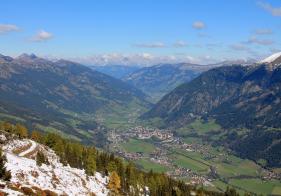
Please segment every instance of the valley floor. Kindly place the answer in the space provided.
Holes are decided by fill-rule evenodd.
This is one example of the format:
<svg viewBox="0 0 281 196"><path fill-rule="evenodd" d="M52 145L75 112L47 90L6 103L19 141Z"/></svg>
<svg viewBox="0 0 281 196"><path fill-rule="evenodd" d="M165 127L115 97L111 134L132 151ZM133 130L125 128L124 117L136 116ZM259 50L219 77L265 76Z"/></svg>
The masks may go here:
<svg viewBox="0 0 281 196"><path fill-rule="evenodd" d="M159 172L163 172L177 179L182 179L188 183L206 187L207 189L221 191L225 190L229 186L236 188L241 193L247 192L266 195L270 194L281 195L281 173L263 168L252 161L246 159L242 159L234 155L226 149L222 147L214 147L204 142L198 137L180 137L174 136L172 131L140 127L131 128L127 131L115 129L108 134L108 139L110 143L109 149L112 149L114 153L127 159L135 162L139 167L146 171L152 170Z"/></svg>

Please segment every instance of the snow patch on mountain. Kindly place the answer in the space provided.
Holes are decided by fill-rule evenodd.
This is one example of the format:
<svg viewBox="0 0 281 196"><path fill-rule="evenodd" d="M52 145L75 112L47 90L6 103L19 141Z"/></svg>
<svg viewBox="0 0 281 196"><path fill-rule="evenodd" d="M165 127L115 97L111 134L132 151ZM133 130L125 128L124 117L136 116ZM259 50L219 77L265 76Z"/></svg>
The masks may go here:
<svg viewBox="0 0 281 196"><path fill-rule="evenodd" d="M5 154L7 159L6 166L7 170L10 170L12 177L10 181L11 183L21 187L37 187L43 190L49 190L54 192L60 195L89 195L94 194L98 196L103 196L108 195L109 192L107 188L106 189L108 178L103 176L98 172L93 176L87 176L84 170L70 167L69 165L65 166L59 162L59 158L54 151L42 145L37 143L32 140L24 139L26 140L12 140L2 148ZM37 154L36 150L44 153L50 163L50 165L43 164L39 167L34 159L23 157L31 153ZM17 149L24 148L24 151L19 153L18 155L14 153ZM25 149L28 144L29 149Z"/></svg>
<svg viewBox="0 0 281 196"><path fill-rule="evenodd" d="M0 181L0 186L4 186L6 187L1 187L0 189L1 193L5 193L10 196L18 196L25 195L21 193L21 192L13 190L5 186L6 182L5 182L1 180Z"/></svg>
<svg viewBox="0 0 281 196"><path fill-rule="evenodd" d="M30 153L34 151L35 150L37 146L36 142L35 142L31 140L30 141L31 146L26 150L18 154L20 155L17 155L22 157L25 156Z"/></svg>
<svg viewBox="0 0 281 196"><path fill-rule="evenodd" d="M259 62L262 63L270 63L274 62L277 58L281 57L281 52L277 52L279 53L276 53L266 58Z"/></svg>

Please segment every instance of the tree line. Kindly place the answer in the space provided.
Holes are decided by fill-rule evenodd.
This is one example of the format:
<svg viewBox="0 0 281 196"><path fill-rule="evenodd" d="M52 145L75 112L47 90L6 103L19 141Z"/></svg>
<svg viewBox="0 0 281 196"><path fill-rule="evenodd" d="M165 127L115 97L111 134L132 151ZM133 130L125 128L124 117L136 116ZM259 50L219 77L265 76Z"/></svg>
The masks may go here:
<svg viewBox="0 0 281 196"><path fill-rule="evenodd" d="M109 176L108 187L111 191L111 195L138 195L146 193L152 196L180 196L191 195L191 193L195 193L197 195L206 195L215 196L219 195L234 196L238 195L235 189L229 188L223 193L205 190L202 188L198 188L188 185L183 181L173 179L162 173L156 173L152 171L146 172L140 170L131 162L124 161L123 159L112 154L98 150L92 146L86 146L76 141L66 139L55 133L43 133L35 130L30 132L28 130L24 125L18 124L14 125L7 122L0 123L0 129L13 134L20 138L29 138L54 150L56 154L60 157L60 161L65 165L69 165L76 168L84 169L87 175L93 175L99 171L102 175ZM49 164L49 162L40 151L37 155L36 160L38 165L44 164ZM5 176L5 165L4 167L5 158L1 153L0 164L0 176L3 180Z"/></svg>

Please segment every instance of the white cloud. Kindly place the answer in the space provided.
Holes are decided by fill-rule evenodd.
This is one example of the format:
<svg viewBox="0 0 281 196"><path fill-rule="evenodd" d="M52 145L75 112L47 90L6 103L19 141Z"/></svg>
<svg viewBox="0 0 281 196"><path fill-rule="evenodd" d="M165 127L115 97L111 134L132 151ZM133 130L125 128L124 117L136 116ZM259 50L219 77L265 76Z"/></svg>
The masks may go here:
<svg viewBox="0 0 281 196"><path fill-rule="evenodd" d="M230 47L232 50L243 51L249 51L250 49L246 46L244 44L236 43L238 44L234 44L230 45Z"/></svg>
<svg viewBox="0 0 281 196"><path fill-rule="evenodd" d="M204 22L200 21L195 21L192 26L194 28L200 30L205 28L206 26Z"/></svg>
<svg viewBox="0 0 281 196"><path fill-rule="evenodd" d="M14 31L18 31L19 29L16 25L8 24L0 24L0 34L6 33Z"/></svg>
<svg viewBox="0 0 281 196"><path fill-rule="evenodd" d="M186 62L184 63L206 64L212 63L215 61L220 61L208 56L191 56L187 54L176 55L155 55L148 53L125 54L115 53L111 53L109 54L99 54L93 55L86 57L77 57L67 58L70 60L78 62L82 64L89 65L97 65L101 66L112 65L125 65L129 66L133 65L144 66L150 66L158 64L167 63L181 63Z"/></svg>
<svg viewBox="0 0 281 196"><path fill-rule="evenodd" d="M176 42L173 44L174 47L179 48L183 47L187 47L189 45L184 41L180 40Z"/></svg>
<svg viewBox="0 0 281 196"><path fill-rule="evenodd" d="M271 4L263 2L258 2L258 5L262 7L264 9L270 13L274 16L281 16L281 7L273 7Z"/></svg>
<svg viewBox="0 0 281 196"><path fill-rule="evenodd" d="M31 41L37 42L41 42L49 40L53 38L53 34L50 33L46 31L42 30L40 31L32 38L31 37Z"/></svg>
<svg viewBox="0 0 281 196"><path fill-rule="evenodd" d="M269 39L260 39L255 36L253 36L249 38L247 42L247 43L251 44L255 44L262 45L266 46L274 44L274 41Z"/></svg>
<svg viewBox="0 0 281 196"><path fill-rule="evenodd" d="M143 48L163 48L167 46L163 43L161 42L155 42L153 43L141 43L133 44L133 46Z"/></svg>
<svg viewBox="0 0 281 196"><path fill-rule="evenodd" d="M269 35L273 33L271 29L256 29L255 32L256 35Z"/></svg>

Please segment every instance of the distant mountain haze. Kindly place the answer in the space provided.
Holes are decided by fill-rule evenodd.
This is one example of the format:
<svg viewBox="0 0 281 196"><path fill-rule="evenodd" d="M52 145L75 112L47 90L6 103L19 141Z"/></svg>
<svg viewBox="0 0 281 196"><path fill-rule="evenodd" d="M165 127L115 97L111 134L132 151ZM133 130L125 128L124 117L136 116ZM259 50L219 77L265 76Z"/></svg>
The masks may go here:
<svg viewBox="0 0 281 196"><path fill-rule="evenodd" d="M161 97L172 90L179 85L186 82L191 80L198 76L201 73L209 68L208 66L200 66L200 65L181 63L183 64L163 64L157 65L150 67L145 67L138 70L130 74L123 78L123 80L141 90L145 93L151 97L154 102L158 101Z"/></svg>
<svg viewBox="0 0 281 196"><path fill-rule="evenodd" d="M156 102L160 100L164 95L170 92L178 86L184 83L192 80L198 76L202 73L210 69L215 67L219 67L225 65L238 64L236 63L243 64L248 64L248 61L240 60L235 61L225 61L214 64L202 65L188 63L168 64L161 64L149 67L146 67L139 69L123 78L122 79L132 85L141 90L145 93L151 97L151 102Z"/></svg>
<svg viewBox="0 0 281 196"><path fill-rule="evenodd" d="M133 66L119 65L107 65L103 66L90 66L92 69L108 75L113 77L116 78L120 79L127 76L128 75L140 69L142 67L137 66Z"/></svg>

